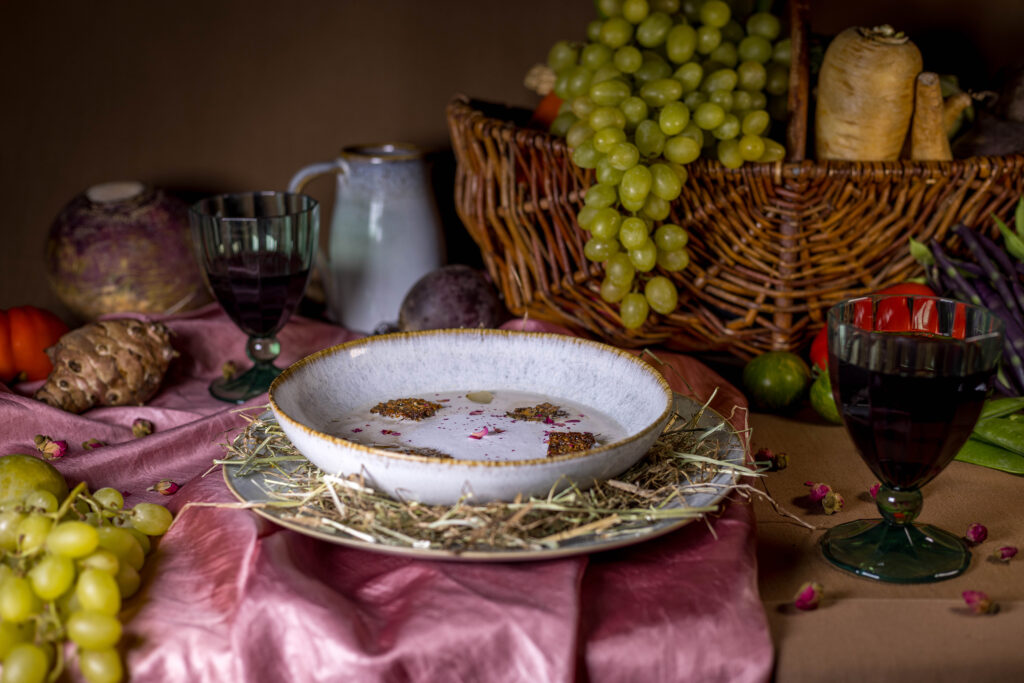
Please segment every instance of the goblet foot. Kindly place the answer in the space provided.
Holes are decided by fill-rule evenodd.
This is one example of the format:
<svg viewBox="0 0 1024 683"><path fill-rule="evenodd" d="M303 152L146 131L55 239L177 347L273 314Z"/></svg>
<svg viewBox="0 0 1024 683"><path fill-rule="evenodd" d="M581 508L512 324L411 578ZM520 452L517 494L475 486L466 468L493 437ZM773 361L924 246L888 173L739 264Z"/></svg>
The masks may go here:
<svg viewBox="0 0 1024 683"><path fill-rule="evenodd" d="M273 380L283 371L269 363L257 363L248 370L240 375L229 378L220 378L213 381L209 386L210 393L216 398L227 402L241 403L267 392Z"/></svg>
<svg viewBox="0 0 1024 683"><path fill-rule="evenodd" d="M821 540L822 551L827 559L841 568L867 578L896 583L921 583L938 581L954 577L966 571L972 555L963 541L950 533L927 524L892 524L880 519L855 521L832 527Z"/></svg>

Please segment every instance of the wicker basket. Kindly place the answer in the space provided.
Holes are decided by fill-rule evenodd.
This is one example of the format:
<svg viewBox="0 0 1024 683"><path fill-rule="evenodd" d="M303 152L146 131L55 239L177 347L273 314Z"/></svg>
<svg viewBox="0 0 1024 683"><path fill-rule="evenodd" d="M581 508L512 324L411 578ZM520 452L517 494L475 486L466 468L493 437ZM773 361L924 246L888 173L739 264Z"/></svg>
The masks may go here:
<svg viewBox="0 0 1024 683"><path fill-rule="evenodd" d="M584 334L624 347L663 346L682 351L726 351L743 358L771 349L798 350L823 323L824 313L834 302L922 274L908 252L908 237L950 243L950 228L959 222L993 229L992 214L1007 215L1024 191L1024 155L962 159L951 162L818 162L803 160L807 139L808 75L805 33L807 2L790 3L794 58L789 99L788 161L745 165L735 171L703 158L687 167L691 176L673 205L671 218L690 232L691 266L671 276L680 291L680 307L671 315L652 314L642 328L630 332L621 327L616 306L604 302L597 293L604 271L582 255L587 235L574 220L594 173L576 168L562 139L522 126L530 112L476 102L460 96L448 104L447 115L456 164L455 206L513 313L553 321Z"/></svg>

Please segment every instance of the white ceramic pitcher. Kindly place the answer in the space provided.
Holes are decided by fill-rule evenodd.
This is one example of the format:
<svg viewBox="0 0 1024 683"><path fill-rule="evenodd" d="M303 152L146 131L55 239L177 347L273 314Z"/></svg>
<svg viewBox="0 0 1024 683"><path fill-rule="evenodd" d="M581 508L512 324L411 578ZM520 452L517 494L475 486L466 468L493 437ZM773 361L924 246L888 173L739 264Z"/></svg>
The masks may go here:
<svg viewBox="0 0 1024 683"><path fill-rule="evenodd" d="M443 232L423 152L408 143L347 146L334 161L312 164L301 169L290 181L289 191L298 192L315 177L331 173L336 174L337 184L326 249L320 253L319 268L323 281L328 317L350 330L370 333L397 321L402 300L409 289L423 275L443 265L444 255Z"/></svg>

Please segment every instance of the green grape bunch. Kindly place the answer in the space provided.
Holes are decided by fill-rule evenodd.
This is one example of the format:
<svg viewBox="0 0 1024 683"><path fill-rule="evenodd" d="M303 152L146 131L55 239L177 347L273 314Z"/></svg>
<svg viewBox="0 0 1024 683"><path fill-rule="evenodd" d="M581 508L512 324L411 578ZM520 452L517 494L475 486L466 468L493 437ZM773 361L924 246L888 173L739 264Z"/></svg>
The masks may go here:
<svg viewBox="0 0 1024 683"><path fill-rule="evenodd" d="M124 678L123 664L116 648L123 633L119 616L123 599L130 597L140 588L140 572L153 546L150 538L165 534L174 517L163 505L141 502L126 510L122 494L114 488L102 488L90 494L83 483L78 485L61 502L50 490L36 489L23 496L0 504L0 681L39 682L58 679L63 668L63 646L68 640L75 645L79 671L89 683L116 683Z"/></svg>
<svg viewBox="0 0 1024 683"><path fill-rule="evenodd" d="M670 274L685 270L690 261L687 230L669 221L672 202L679 197L688 178L687 165L704 156L735 170L747 162L772 162L785 158L785 147L768 136L776 104L788 91L790 44L776 15L759 10L742 19L725 0L595 0L599 16L587 26L585 42L558 41L551 48L546 61L555 74L554 93L563 101L550 132L565 138L574 165L594 171L595 182L587 190L576 222L590 235L584 246L584 257L605 266L599 295L608 303L617 303L623 327L636 330L646 322L651 310L666 316L677 308L679 296Z"/></svg>

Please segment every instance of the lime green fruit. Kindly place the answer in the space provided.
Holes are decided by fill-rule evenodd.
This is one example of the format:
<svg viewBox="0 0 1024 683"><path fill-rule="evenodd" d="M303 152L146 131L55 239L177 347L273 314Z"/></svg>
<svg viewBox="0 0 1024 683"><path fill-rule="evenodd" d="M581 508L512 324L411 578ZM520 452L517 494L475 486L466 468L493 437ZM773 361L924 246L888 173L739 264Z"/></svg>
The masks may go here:
<svg viewBox="0 0 1024 683"><path fill-rule="evenodd" d="M842 419L839 413L832 391L829 374L821 371L811 385L809 396L810 402L815 411L825 420L834 424L842 424Z"/></svg>
<svg viewBox="0 0 1024 683"><path fill-rule="evenodd" d="M748 397L756 408L768 411L785 411L797 407L802 401L811 382L811 372L806 362L796 354L784 351L770 351L757 356L748 362L743 370L742 381Z"/></svg>
<svg viewBox="0 0 1024 683"><path fill-rule="evenodd" d="M63 477L57 469L47 462L31 455L15 453L0 457L0 503L13 500L20 501L30 492L40 489L51 492L60 501L68 495L68 487Z"/></svg>

